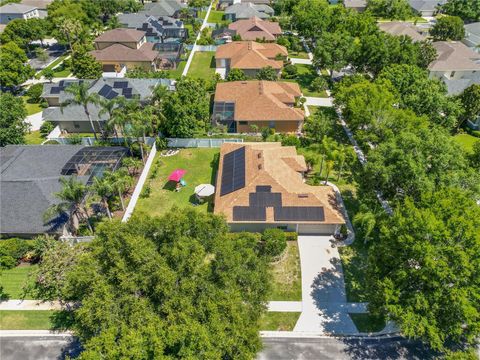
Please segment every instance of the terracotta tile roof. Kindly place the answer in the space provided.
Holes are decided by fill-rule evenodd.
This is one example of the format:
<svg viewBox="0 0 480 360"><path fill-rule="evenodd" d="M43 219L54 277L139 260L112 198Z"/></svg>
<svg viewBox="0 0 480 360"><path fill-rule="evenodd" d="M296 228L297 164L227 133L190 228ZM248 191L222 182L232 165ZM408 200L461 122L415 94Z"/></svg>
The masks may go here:
<svg viewBox="0 0 480 360"><path fill-rule="evenodd" d="M257 17L250 18L252 19L239 20L233 23L229 24L228 28L231 30L235 30L236 34L240 35L242 40L249 40L264 39L270 41L274 41L278 35L280 35L282 32L278 22L271 22L263 20Z"/></svg>
<svg viewBox="0 0 480 360"><path fill-rule="evenodd" d="M304 183L301 175L298 171L304 170L303 166L305 162L302 156L297 155L295 147L283 146L279 143L226 143L221 146L219 166L217 176L214 213L219 214L225 214L228 223L239 222L233 220L233 206L249 206L249 194L256 192L256 186L265 185L271 186L271 192L281 193L282 199L282 206L320 206L324 207L325 221L281 221L281 223L335 224L341 224L346 223L338 207L334 190L328 186L311 186ZM221 196L220 192L223 169L223 158L226 154L245 146L245 187ZM267 223L274 223L274 213L273 208L267 208ZM291 165L299 166L298 170L294 169Z"/></svg>
<svg viewBox="0 0 480 360"><path fill-rule="evenodd" d="M244 120L269 121L273 120L278 121L293 121L291 120L303 121L305 112L288 104L295 104L295 98L301 96L301 91L297 83L283 82L261 81L254 80L252 81L240 81L220 83L217 84L214 102L233 102L235 105L234 120L239 121Z"/></svg>
<svg viewBox="0 0 480 360"><path fill-rule="evenodd" d="M118 61L120 62L125 61L152 62L158 57L159 53L152 48L155 44L146 42L138 49L133 49L129 47L122 44L114 44L102 50L98 50L90 51L90 54L96 58L99 62L106 61Z"/></svg>
<svg viewBox="0 0 480 360"><path fill-rule="evenodd" d="M145 32L133 29L123 28L120 28L107 31L102 34L95 39L95 42L138 42L145 36Z"/></svg>
<svg viewBox="0 0 480 360"><path fill-rule="evenodd" d="M464 44L460 42L455 42L439 41L433 43L433 47L437 50L438 57L429 65L428 69L431 71L461 71L463 70L480 71L480 54L475 52Z"/></svg>
<svg viewBox="0 0 480 360"><path fill-rule="evenodd" d="M379 23L378 25L381 30L395 36L400 36L404 35L409 36L412 40L417 41L422 41L427 38L421 34L416 27L416 26L411 23L405 22L385 22L383 23Z"/></svg>
<svg viewBox="0 0 480 360"><path fill-rule="evenodd" d="M216 51L215 59L230 59L230 68L249 69L260 69L264 67L270 66L276 69L281 69L283 66L283 61L274 59L279 54L286 56L288 55L287 49L283 46L271 43L259 43L252 41L237 41L219 46Z"/></svg>

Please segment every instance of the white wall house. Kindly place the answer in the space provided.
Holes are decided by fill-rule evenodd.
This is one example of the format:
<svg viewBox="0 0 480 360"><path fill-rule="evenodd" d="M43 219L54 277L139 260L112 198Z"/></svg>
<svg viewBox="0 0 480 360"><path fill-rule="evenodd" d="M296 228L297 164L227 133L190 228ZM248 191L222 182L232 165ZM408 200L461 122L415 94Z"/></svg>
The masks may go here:
<svg viewBox="0 0 480 360"><path fill-rule="evenodd" d="M26 5L14 3L10 3L0 7L0 24L7 24L11 21L15 19L22 19L26 20L34 18L40 18L40 13L37 7Z"/></svg>

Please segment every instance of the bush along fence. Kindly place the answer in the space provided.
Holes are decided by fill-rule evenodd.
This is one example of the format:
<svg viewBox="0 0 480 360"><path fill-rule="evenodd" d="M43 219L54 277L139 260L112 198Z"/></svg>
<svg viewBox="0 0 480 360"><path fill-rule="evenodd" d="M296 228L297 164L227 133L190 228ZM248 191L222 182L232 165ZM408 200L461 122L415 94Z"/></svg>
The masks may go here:
<svg viewBox="0 0 480 360"><path fill-rule="evenodd" d="M190 148L195 148L199 147L208 148L213 148L220 147L224 143L242 143L243 139L234 138L230 139L212 139L190 138L167 138L167 147Z"/></svg>

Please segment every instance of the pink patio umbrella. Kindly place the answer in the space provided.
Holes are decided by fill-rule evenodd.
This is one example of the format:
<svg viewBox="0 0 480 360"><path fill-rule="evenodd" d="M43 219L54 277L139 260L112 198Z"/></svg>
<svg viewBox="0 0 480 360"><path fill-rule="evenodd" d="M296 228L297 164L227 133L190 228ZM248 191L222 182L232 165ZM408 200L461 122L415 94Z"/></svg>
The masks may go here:
<svg viewBox="0 0 480 360"><path fill-rule="evenodd" d="M182 169L176 169L169 175L168 180L171 181L179 182L187 171Z"/></svg>

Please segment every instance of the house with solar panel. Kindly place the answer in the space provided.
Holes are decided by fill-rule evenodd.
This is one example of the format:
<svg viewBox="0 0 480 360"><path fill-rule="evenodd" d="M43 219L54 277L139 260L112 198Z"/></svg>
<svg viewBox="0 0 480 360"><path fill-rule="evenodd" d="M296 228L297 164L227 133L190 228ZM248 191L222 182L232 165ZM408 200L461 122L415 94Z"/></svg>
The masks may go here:
<svg viewBox="0 0 480 360"><path fill-rule="evenodd" d="M267 228L277 228L288 231L295 231L301 234L323 234L328 235L336 233L345 222L343 215L339 207L335 191L330 186L309 186L304 181L304 175L307 169L304 157L297 154L295 147L291 146L283 146L279 143L225 143L221 147L214 205L214 213L224 215L232 231L241 231L260 232Z"/></svg>
<svg viewBox="0 0 480 360"><path fill-rule="evenodd" d="M144 79L126 78L122 79L108 78L101 78L97 80L63 80L57 83L45 83L43 89L42 96L47 102L49 106L47 109L43 110L42 117L44 121L49 121L60 128L63 132L76 133L92 132L91 125L81 105L68 105L62 109L61 106L71 95L64 90L73 83L80 82L87 82L89 85L89 93L96 93L103 99L110 100L120 96L129 99L138 98L142 104L148 102L156 86L164 86L172 92L175 88L174 81L167 79ZM100 107L92 104L88 106L94 125L98 128L98 123L102 124L109 119L107 114L100 115ZM99 132L99 128L94 129Z"/></svg>
<svg viewBox="0 0 480 360"><path fill-rule="evenodd" d="M79 182L90 185L95 177L101 177L105 171L115 171L121 164L122 158L127 155L129 149L122 147L91 147L79 145L8 145L0 149L0 172L0 236L5 237L22 237L29 238L41 234L48 234L58 236L67 235L68 214L61 214L45 220L44 215L48 208L59 202L54 193L61 191L62 184L58 181L62 177L75 176Z"/></svg>

